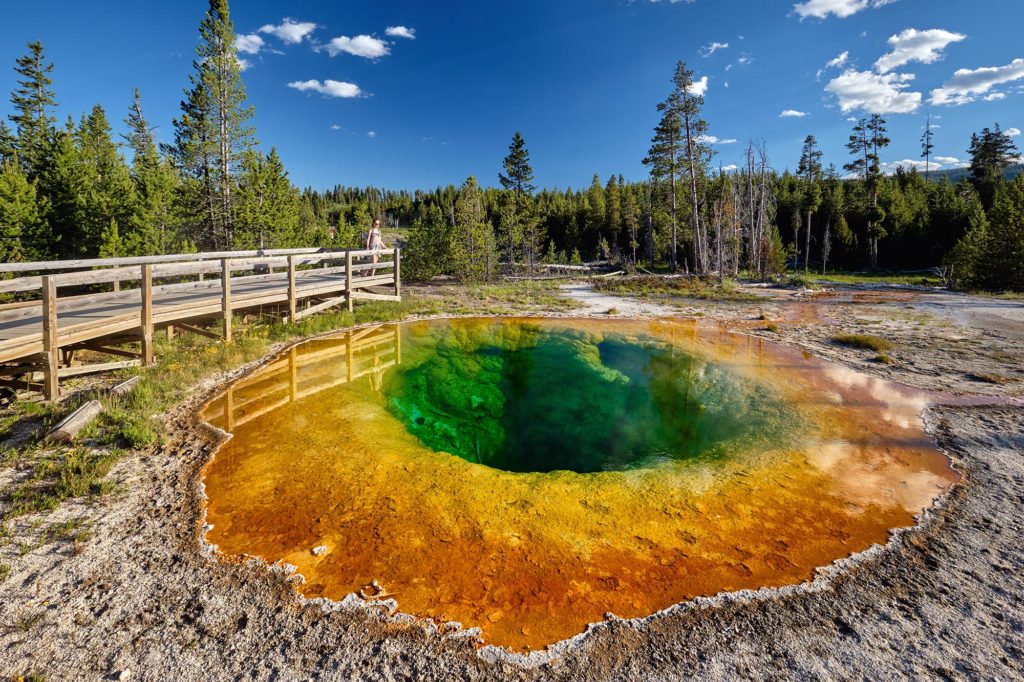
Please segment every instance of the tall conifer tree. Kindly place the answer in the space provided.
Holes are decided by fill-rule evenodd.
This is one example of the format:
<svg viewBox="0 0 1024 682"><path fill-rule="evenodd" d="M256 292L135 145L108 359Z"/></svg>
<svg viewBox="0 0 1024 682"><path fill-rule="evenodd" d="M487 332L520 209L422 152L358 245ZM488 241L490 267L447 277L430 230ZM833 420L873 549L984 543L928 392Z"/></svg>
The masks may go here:
<svg viewBox="0 0 1024 682"><path fill-rule="evenodd" d="M209 10L200 25L201 40L193 64L195 71L190 78L191 85L182 104L182 116L174 120L175 134L174 157L179 168L190 180L184 186L185 202L194 214L203 211L203 219L196 227L196 241L217 248L232 248L234 240L234 223L233 199L242 157L255 143L254 130L249 122L253 115L253 107L247 106L227 0L210 0Z"/></svg>

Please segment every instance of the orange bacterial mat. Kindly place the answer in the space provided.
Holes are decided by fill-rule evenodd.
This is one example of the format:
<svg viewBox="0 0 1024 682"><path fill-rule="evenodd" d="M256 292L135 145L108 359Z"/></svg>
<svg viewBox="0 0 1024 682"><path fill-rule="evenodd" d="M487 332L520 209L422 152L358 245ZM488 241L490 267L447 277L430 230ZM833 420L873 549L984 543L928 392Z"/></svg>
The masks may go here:
<svg viewBox="0 0 1024 682"><path fill-rule="evenodd" d="M639 618L700 595L798 583L812 578L815 568L887 540L890 529L907 526L958 478L923 429L921 415L929 396L759 339L703 328L695 322L526 319L442 320L365 328L302 344L274 359L203 408L203 419L232 434L204 470L209 541L227 555L251 555L295 565L306 581L297 588L308 597L394 598L400 612L480 629L483 642L521 651L539 649L577 634L607 615Z"/></svg>

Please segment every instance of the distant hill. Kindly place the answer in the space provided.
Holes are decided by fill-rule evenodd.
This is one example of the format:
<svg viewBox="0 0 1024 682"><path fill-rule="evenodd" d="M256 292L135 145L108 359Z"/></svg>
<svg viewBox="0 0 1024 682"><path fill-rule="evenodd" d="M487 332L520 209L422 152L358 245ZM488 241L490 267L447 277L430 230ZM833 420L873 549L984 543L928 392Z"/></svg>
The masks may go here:
<svg viewBox="0 0 1024 682"><path fill-rule="evenodd" d="M930 176L933 181L940 181L944 177L948 178L952 183L956 183L965 178L968 178L970 174L970 169L966 167L957 168L942 170L931 171ZM1010 167L1004 174L1004 177L1009 180L1024 172L1024 164L1018 164Z"/></svg>

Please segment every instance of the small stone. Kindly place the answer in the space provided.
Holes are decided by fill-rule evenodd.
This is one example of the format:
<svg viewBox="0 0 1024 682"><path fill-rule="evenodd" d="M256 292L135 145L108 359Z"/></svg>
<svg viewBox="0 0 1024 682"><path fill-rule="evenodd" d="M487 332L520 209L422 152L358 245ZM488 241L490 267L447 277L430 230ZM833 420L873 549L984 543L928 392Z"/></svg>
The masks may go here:
<svg viewBox="0 0 1024 682"><path fill-rule="evenodd" d="M320 545L313 548L311 553L315 556L319 557L324 555L328 552L328 547L324 545Z"/></svg>
<svg viewBox="0 0 1024 682"><path fill-rule="evenodd" d="M116 679L122 682L131 678L131 673L130 669L125 669L116 674Z"/></svg>

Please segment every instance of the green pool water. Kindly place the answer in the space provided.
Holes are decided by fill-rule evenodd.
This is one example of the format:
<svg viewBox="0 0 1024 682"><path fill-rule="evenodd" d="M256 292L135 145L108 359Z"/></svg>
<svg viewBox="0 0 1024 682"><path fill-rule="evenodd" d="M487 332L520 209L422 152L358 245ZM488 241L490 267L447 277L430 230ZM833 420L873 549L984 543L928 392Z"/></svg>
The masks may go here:
<svg viewBox="0 0 1024 682"><path fill-rule="evenodd" d="M651 337L604 332L525 321L496 321L471 324L430 325L425 332L403 337L403 363L386 378L382 387L389 411L428 448L510 472L547 472L561 470L588 473L650 467L682 460L721 457L749 448L754 440L777 446L794 432L797 420L795 412L768 387L742 377L726 366Z"/></svg>

